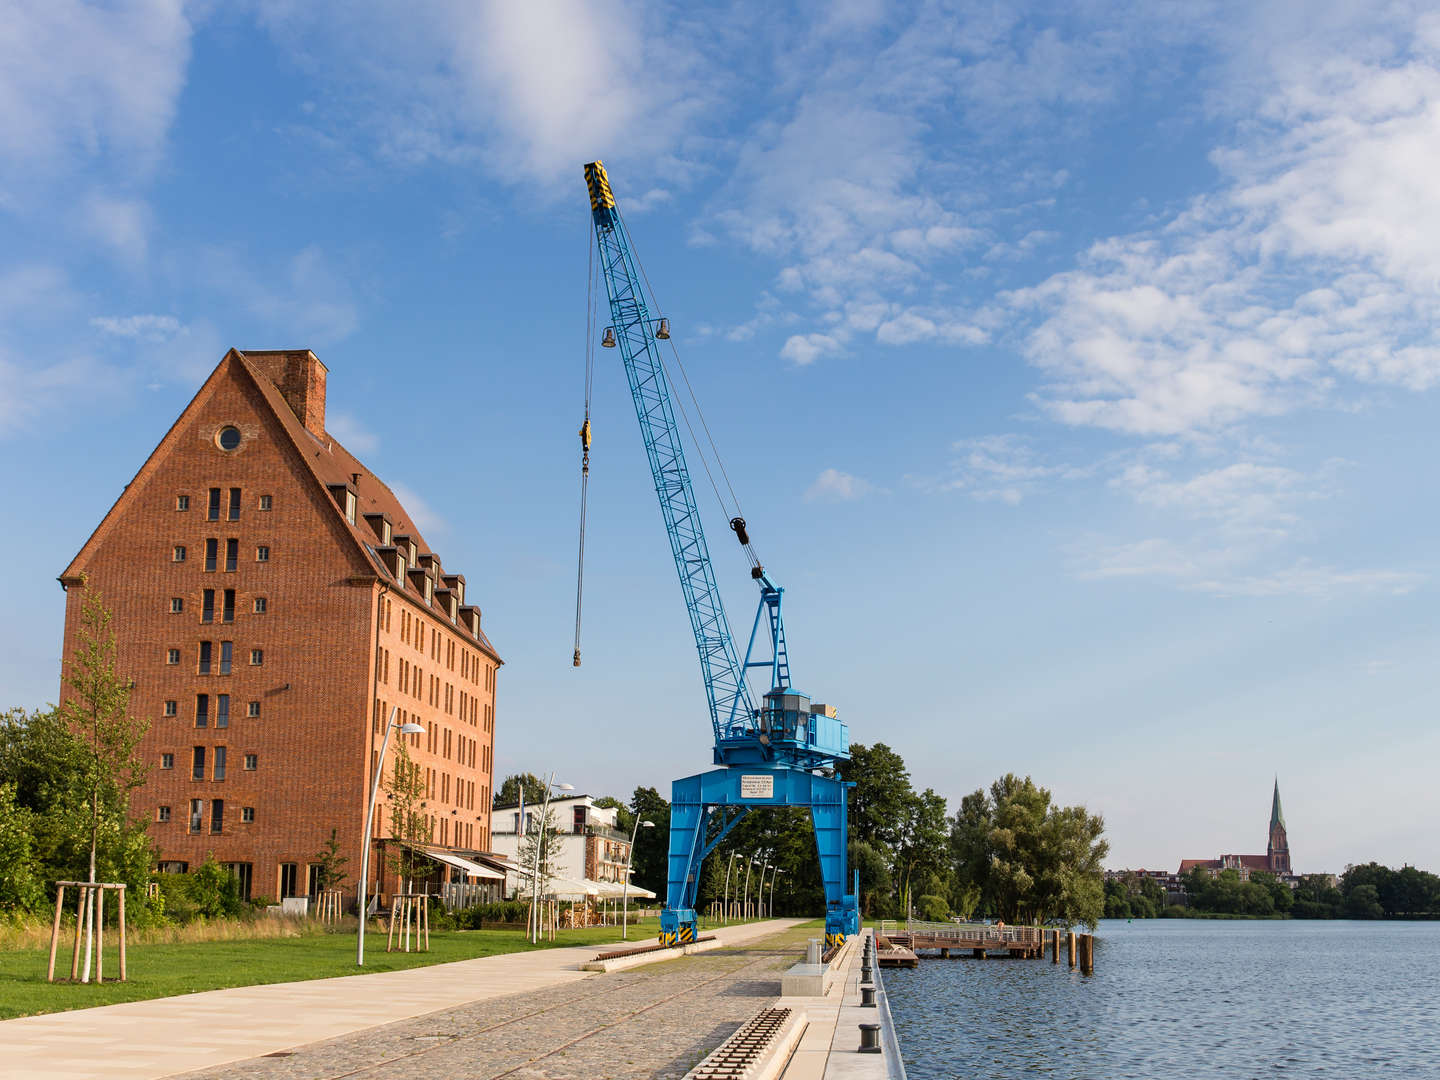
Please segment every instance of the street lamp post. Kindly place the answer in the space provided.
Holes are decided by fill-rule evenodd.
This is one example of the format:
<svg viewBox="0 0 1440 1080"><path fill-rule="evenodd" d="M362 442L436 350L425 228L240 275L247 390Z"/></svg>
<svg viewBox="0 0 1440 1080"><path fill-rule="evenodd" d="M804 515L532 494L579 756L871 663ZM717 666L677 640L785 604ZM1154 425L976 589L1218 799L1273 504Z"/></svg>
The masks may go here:
<svg viewBox="0 0 1440 1080"><path fill-rule="evenodd" d="M639 827L654 828L654 823L648 820L640 821L637 816L630 840L630 845L627 855L627 859L622 896L622 940L628 940L628 887L633 859L633 849Z"/></svg>
<svg viewBox="0 0 1440 1080"><path fill-rule="evenodd" d="M395 724L399 706L394 706L391 711L387 723L374 774L368 805L361 849L362 855L358 901L357 966L364 966L364 940L367 918L368 867L375 806L386 753L392 730L397 730L403 735L422 733L425 729L416 723Z"/></svg>
<svg viewBox="0 0 1440 1080"><path fill-rule="evenodd" d="M733 916L733 910L731 906L730 887L731 870L737 853L732 851L727 862L727 869L725 889L725 898L724 919L727 923L731 921Z"/></svg>
<svg viewBox="0 0 1440 1080"><path fill-rule="evenodd" d="M771 877L771 888L769 908L770 915L773 919L773 907L775 880L776 876L783 871L777 865L772 872Z"/></svg>
<svg viewBox="0 0 1440 1080"><path fill-rule="evenodd" d="M541 815L537 832L537 837L532 870L532 894L530 920L531 944L539 943L539 927L538 895L540 886L539 874L546 824L548 817L548 806L552 788L567 791L573 790L573 786L566 783L555 784L554 779L553 769L546 783Z"/></svg>
<svg viewBox="0 0 1440 1080"><path fill-rule="evenodd" d="M756 861L755 855L747 858L747 867L745 879L744 894L742 905L742 918L749 918L749 906L748 890L751 871Z"/></svg>
<svg viewBox="0 0 1440 1080"><path fill-rule="evenodd" d="M763 866L757 889L757 917L765 918L764 909L764 880L766 873L770 867L768 856Z"/></svg>

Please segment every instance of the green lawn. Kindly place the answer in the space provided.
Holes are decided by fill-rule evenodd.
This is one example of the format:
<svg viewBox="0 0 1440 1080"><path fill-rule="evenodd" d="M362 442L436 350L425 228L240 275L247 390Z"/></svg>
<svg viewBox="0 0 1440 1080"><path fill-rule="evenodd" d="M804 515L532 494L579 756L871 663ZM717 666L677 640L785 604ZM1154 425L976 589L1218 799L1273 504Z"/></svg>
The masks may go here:
<svg viewBox="0 0 1440 1080"><path fill-rule="evenodd" d="M619 940L620 927L610 926L557 931L555 942L531 947L523 930L433 931L429 953L385 953L386 934L371 932L366 937L366 961L363 969L355 967L355 933L178 944L131 945L127 952L128 981L86 985L46 981L48 949L0 950L0 1019L241 986L297 981L402 969L542 947L600 945ZM658 933L658 918L631 925L629 940L637 944L653 943ZM118 950L109 946L108 934L104 966L107 977L118 973ZM57 976L70 974L70 951L63 948L57 959Z"/></svg>

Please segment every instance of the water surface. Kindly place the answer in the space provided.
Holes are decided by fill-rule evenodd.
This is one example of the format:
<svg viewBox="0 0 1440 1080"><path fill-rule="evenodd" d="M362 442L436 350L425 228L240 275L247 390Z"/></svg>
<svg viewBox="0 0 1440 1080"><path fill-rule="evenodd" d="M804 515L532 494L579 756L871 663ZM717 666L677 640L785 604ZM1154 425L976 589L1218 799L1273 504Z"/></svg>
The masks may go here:
<svg viewBox="0 0 1440 1080"><path fill-rule="evenodd" d="M1062 950L1061 964L1034 960L922 959L917 969L886 969L883 977L910 1080L1002 1080L1038 1076L1084 1080L1329 1077L1354 1079L1440 1076L1440 923L1309 921L1106 920L1098 928L1093 978L1070 971Z"/></svg>

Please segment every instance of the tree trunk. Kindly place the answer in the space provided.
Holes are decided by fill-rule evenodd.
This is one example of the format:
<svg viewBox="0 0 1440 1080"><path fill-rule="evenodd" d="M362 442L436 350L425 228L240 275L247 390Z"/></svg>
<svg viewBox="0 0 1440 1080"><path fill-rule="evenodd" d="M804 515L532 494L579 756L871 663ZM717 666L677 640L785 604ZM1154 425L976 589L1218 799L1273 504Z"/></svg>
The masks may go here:
<svg viewBox="0 0 1440 1080"><path fill-rule="evenodd" d="M85 955L81 983L88 983L90 978L91 956L93 950L95 890L91 889L87 894L88 898L85 908ZM92 883L96 881L97 865L98 814L98 788L92 788L92 822L88 880ZM81 932L78 925L77 933Z"/></svg>

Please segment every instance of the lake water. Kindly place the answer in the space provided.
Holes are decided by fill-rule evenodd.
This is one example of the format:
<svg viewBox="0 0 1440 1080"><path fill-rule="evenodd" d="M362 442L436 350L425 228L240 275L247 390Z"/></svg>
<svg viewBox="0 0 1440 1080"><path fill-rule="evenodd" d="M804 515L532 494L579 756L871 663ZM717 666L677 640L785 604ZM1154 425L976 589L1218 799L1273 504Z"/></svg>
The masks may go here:
<svg viewBox="0 0 1440 1080"><path fill-rule="evenodd" d="M917 969L885 969L883 977L910 1080L1006 1080L1039 1076L1083 1080L1324 1077L1352 1079L1422 1077L1440 1080L1440 924L1300 921L1106 920L1097 931L1094 977L1069 970L1063 949L1059 966L1045 960L922 960Z"/></svg>

